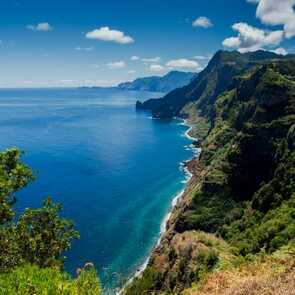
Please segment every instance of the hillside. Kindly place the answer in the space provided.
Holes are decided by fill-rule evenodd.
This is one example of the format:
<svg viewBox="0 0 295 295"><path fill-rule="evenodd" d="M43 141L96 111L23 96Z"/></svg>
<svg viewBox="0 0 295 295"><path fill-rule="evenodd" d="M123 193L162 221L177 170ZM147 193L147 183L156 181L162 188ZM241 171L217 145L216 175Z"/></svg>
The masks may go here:
<svg viewBox="0 0 295 295"><path fill-rule="evenodd" d="M185 86L190 83L193 78L198 74L189 72L172 71L161 77L157 76L146 77L144 78L139 78L131 82L127 82L119 84L117 88L124 90L135 90L142 91L159 92L166 93L176 88Z"/></svg>
<svg viewBox="0 0 295 295"><path fill-rule="evenodd" d="M281 294L286 294L294 288L291 278L295 276L294 262L295 252L295 86L295 61L293 56L283 57L262 51L242 55L236 52L223 52L219 51L213 58L206 69L188 86L176 90L159 100L151 100L139 107L148 107L156 117L169 117L177 115L188 118L195 129L191 132L201 140L202 152L198 159L194 159L188 164L193 176L183 198L173 211L166 234L162 238L161 243L153 252L147 268L126 290L126 294L142 294L150 292L162 294L277 294L277 290L282 290Z"/></svg>
<svg viewBox="0 0 295 295"><path fill-rule="evenodd" d="M265 51L259 51L250 53L242 54L236 51L232 52L224 51L218 51L211 60L206 68L201 72L198 75L191 83L181 88L177 88L160 99L152 99L142 103L138 102L137 108L151 110L154 117L161 118L171 118L179 115L184 106L189 102L197 101L198 105L202 111L203 115L208 115L212 114L212 107L218 95L227 89L234 86L230 84L236 83L233 78L262 63L267 63L272 60L278 60L291 58L292 56L286 56L278 55L274 53Z"/></svg>

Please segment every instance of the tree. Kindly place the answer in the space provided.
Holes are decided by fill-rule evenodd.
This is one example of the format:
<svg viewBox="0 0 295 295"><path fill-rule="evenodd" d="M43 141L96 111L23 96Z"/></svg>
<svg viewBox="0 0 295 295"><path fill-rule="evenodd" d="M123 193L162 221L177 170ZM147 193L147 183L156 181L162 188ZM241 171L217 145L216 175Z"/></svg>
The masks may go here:
<svg viewBox="0 0 295 295"><path fill-rule="evenodd" d="M14 220L15 212L13 206L16 201L14 194L34 179L32 172L29 167L22 163L20 159L22 153L17 148L13 148L0 153L0 271L7 271L19 265L26 263L35 264L41 267L54 266L62 266L63 260L62 253L70 248L72 239L77 239L79 235L72 222L59 216L60 211L63 207L59 204L54 204L50 198L46 199L42 208L36 209L26 209L23 214Z"/></svg>
<svg viewBox="0 0 295 295"><path fill-rule="evenodd" d="M29 167L28 167L20 161L20 157L22 153L16 148L12 148L0 153L0 226L12 220L15 214L14 210L12 208L16 201L14 194L16 192L25 186L34 179L32 172Z"/></svg>
<svg viewBox="0 0 295 295"><path fill-rule="evenodd" d="M70 249L72 239L80 238L78 232L74 229L74 225L70 220L64 219L59 216L59 213L62 208L61 204L54 204L50 197L44 201L44 208L34 209L26 209L23 215L21 216L16 225L16 232L19 243L19 249L25 261L42 267L46 267L58 264L62 264L63 260L61 256L63 252Z"/></svg>

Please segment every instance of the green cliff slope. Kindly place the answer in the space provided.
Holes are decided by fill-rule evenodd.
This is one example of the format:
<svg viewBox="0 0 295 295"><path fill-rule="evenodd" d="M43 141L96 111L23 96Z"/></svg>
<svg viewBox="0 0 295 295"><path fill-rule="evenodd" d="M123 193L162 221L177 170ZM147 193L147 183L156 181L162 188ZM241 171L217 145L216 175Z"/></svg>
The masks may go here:
<svg viewBox="0 0 295 295"><path fill-rule="evenodd" d="M295 62L293 57L280 60L271 54L274 59L269 59L269 54L263 55L261 52L245 56L237 53L226 53L221 62L212 61L204 72L209 73L203 86L202 94L194 102L190 99L183 103L183 97L180 97L179 109L174 114L190 115L191 122L195 123L195 134L198 134L198 126L202 127L202 151L199 159L194 159L190 165L194 175L180 204L174 209L168 228L159 246L154 251L146 271L126 289L126 294L143 294L147 292L156 294L179 294L185 291L186 294L214 294L206 283L210 283L210 274L223 275L236 290L241 286L255 265L261 265L261 274L263 269L271 269L273 264L289 271L286 279L295 275L294 265L289 265L285 261L294 260L294 243L295 243ZM273 260L273 253L280 253L287 246L289 259ZM239 273L243 268L244 279L230 282L230 274ZM265 270L264 282L259 276L260 267L256 267L257 280L261 279L258 283L267 288L267 271ZM212 63L224 73L216 76L216 70L211 71ZM216 293L216 294L265 294L265 293ZM280 274L278 273L277 288L279 288ZM220 283L216 277L211 277L211 284L213 280ZM233 66L233 59L240 61ZM244 64L240 63L241 59L248 61Z"/></svg>

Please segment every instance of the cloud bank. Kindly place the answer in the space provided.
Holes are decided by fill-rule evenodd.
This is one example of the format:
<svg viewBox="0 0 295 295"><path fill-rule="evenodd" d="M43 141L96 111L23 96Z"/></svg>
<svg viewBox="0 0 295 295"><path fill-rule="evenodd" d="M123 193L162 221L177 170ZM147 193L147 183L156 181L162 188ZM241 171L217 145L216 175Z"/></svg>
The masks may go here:
<svg viewBox="0 0 295 295"><path fill-rule="evenodd" d="M246 0L251 3L258 4L256 12L256 15L260 20L263 24L275 26L279 25L283 25L284 31L286 38L291 38L295 36L295 12L294 10L295 0Z"/></svg>
<svg viewBox="0 0 295 295"><path fill-rule="evenodd" d="M284 37L284 33L282 30L272 31L268 31L256 28L246 23L241 22L239 23L235 23L231 28L239 34L235 37L226 38L223 42L224 46L234 49L238 49L242 53L259 50L259 49L263 49L266 47L272 47L277 45L281 43Z"/></svg>

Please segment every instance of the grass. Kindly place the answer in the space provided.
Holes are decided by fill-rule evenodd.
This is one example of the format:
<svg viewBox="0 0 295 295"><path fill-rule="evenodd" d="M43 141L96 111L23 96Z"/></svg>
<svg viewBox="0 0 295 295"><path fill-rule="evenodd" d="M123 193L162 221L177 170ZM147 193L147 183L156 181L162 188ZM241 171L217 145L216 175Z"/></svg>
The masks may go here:
<svg viewBox="0 0 295 295"><path fill-rule="evenodd" d="M294 294L295 286L295 246L293 245L281 248L270 256L266 255L261 255L253 259L253 261L245 261L238 266L220 270L208 274L205 280L203 280L202 284L194 288L188 289L183 292L183 295L267 295L287 295Z"/></svg>
<svg viewBox="0 0 295 295"><path fill-rule="evenodd" d="M62 272L58 269L46 268L40 268L36 266L27 265L25 266L19 267L8 273L2 273L0 276L0 295L7 295L51 295L98 295L102 294L99 282L96 274L95 269L83 270L76 279L72 279L67 273Z"/></svg>

